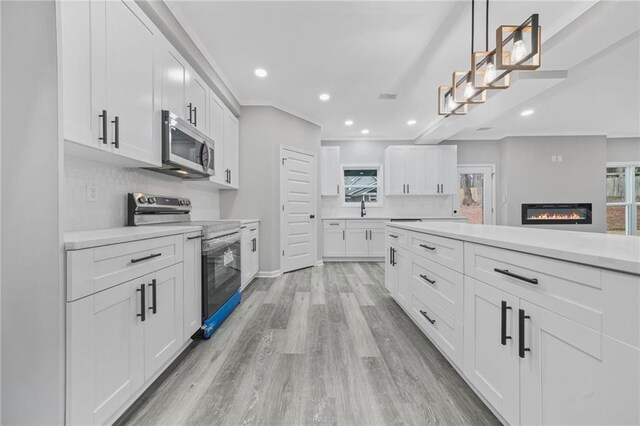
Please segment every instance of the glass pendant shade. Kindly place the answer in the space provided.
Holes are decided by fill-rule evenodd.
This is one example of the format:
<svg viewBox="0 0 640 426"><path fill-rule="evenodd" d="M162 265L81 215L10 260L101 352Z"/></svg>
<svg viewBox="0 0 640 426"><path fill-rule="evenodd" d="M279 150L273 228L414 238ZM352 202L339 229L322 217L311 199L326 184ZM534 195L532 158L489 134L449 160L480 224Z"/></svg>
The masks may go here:
<svg viewBox="0 0 640 426"><path fill-rule="evenodd" d="M505 89L510 87L510 70L501 70L497 69L495 56L496 54L496 49L490 52L482 51L473 53L472 58L471 80L477 89Z"/></svg>
<svg viewBox="0 0 640 426"><path fill-rule="evenodd" d="M534 14L519 26L507 25L500 26L496 31L496 66L497 70L534 70L540 67L541 35L541 30L538 19L538 14Z"/></svg>
<svg viewBox="0 0 640 426"><path fill-rule="evenodd" d="M438 89L438 115L448 116L451 115L463 115L467 113L467 104L455 102L453 93L452 86L440 86Z"/></svg>
<svg viewBox="0 0 640 426"><path fill-rule="evenodd" d="M475 104L484 103L486 100L486 93L483 89L479 89L474 86L470 70L466 72L454 72L452 76L453 98L453 102L460 104Z"/></svg>

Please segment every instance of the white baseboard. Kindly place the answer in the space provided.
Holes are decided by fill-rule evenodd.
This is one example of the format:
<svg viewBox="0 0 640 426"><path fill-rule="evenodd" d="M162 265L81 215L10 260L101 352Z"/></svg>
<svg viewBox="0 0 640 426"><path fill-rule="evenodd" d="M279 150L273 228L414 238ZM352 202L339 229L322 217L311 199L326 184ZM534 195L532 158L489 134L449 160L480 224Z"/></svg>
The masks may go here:
<svg viewBox="0 0 640 426"><path fill-rule="evenodd" d="M256 275L257 278L274 278L282 275L282 274L281 270L277 270L273 271L259 271Z"/></svg>
<svg viewBox="0 0 640 426"><path fill-rule="evenodd" d="M384 262L384 257L377 258L367 257L325 257L323 262L368 262L377 263Z"/></svg>
<svg viewBox="0 0 640 426"><path fill-rule="evenodd" d="M323 260L318 260L316 264L316 266L323 266L324 263Z"/></svg>

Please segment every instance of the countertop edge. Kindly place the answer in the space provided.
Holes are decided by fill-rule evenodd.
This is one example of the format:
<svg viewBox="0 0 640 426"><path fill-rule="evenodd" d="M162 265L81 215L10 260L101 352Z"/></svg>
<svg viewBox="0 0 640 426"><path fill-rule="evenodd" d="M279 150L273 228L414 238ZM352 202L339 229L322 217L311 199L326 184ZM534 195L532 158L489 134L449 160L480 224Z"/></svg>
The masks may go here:
<svg viewBox="0 0 640 426"><path fill-rule="evenodd" d="M409 231L439 236L452 239L474 243L526 253L542 257L574 263L597 268L640 276L640 262L635 262L608 256L599 256L590 254L573 252L552 248L543 248L520 243L467 235L452 232L429 229L416 229L410 225L401 223L387 223L387 226L395 227Z"/></svg>
<svg viewBox="0 0 640 426"><path fill-rule="evenodd" d="M88 233L95 232L105 233L109 231L120 232L128 227L108 229L81 231L72 231L64 235L64 247L65 251L72 251L130 242L173 235L185 234L201 230L202 226L191 226L167 227L165 226L136 228L136 233L127 235L125 234L119 235L90 237ZM69 236L77 233L78 238L67 240ZM88 234L85 238L79 236L84 233Z"/></svg>

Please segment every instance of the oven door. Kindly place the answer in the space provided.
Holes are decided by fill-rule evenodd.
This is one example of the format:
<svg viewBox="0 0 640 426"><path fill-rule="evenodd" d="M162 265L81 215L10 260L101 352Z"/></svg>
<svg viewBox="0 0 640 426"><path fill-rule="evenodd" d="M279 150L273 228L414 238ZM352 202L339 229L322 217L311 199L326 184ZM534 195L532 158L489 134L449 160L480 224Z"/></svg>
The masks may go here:
<svg viewBox="0 0 640 426"><path fill-rule="evenodd" d="M214 142L208 137L173 113L166 110L162 112L163 116L163 162L165 165L178 166L192 172L205 177L214 175Z"/></svg>
<svg viewBox="0 0 640 426"><path fill-rule="evenodd" d="M212 315L234 294L240 289L241 281L241 261L240 256L241 248L239 231L225 236L203 241L202 265L203 305L203 321Z"/></svg>

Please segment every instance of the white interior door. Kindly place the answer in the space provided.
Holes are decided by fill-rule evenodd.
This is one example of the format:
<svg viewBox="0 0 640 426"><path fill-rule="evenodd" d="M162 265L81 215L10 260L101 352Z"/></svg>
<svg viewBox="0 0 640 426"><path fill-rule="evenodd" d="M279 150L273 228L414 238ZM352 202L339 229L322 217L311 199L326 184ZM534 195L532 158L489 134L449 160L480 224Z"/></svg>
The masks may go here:
<svg viewBox="0 0 640 426"><path fill-rule="evenodd" d="M295 150L291 148L281 147L281 219L282 273L315 265L316 259L315 205L316 187L316 159L314 153Z"/></svg>
<svg viewBox="0 0 640 426"><path fill-rule="evenodd" d="M468 223L481 224L496 224L495 211L495 165L460 165L458 168L458 194L455 200L459 214L467 218Z"/></svg>

